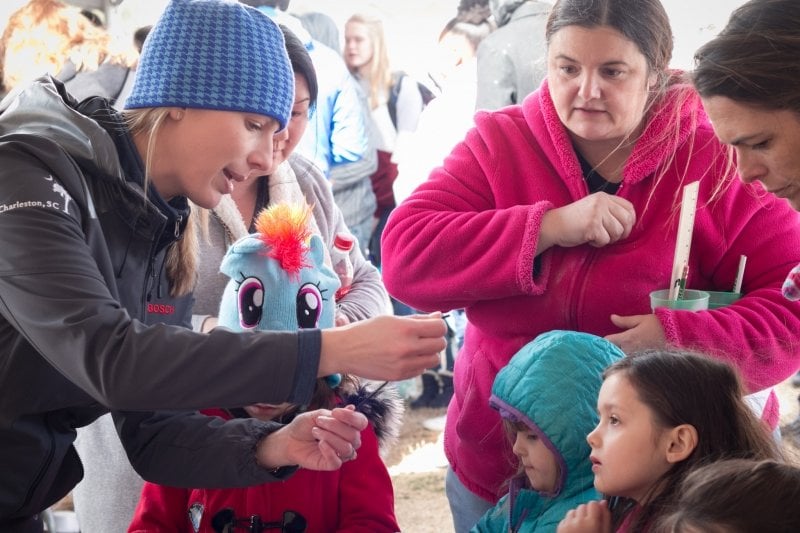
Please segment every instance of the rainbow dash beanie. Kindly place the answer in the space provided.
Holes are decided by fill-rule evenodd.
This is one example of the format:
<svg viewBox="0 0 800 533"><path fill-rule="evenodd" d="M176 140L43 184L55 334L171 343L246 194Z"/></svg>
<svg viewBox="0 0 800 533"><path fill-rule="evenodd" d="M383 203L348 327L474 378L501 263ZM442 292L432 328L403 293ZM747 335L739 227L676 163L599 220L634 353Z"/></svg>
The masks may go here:
<svg viewBox="0 0 800 533"><path fill-rule="evenodd" d="M125 103L125 109L157 107L184 107L253 113L274 118L283 130L289 119L294 98L294 77L280 29L270 18L258 10L235 1L219 0L171 0L149 34L140 57L132 90Z"/></svg>
<svg viewBox="0 0 800 533"><path fill-rule="evenodd" d="M340 284L338 276L325 262L324 242L320 236L312 233L308 228L308 221L311 216L311 208L307 205L281 203L267 207L256 218L256 233L241 238L230 246L220 266L220 271L230 278L223 292L218 315L218 324L235 331L277 330L284 331L313 328L330 328L334 326L336 306L334 296ZM342 379L338 373L325 378L330 387L336 387Z"/></svg>
<svg viewBox="0 0 800 533"><path fill-rule="evenodd" d="M319 235L311 233L306 224L311 212L309 206L282 203L268 207L259 214L256 221L257 233L242 237L230 246L220 266L220 271L230 278L223 293L218 316L219 325L237 331L260 330L275 330L288 331L311 328L329 328L334 326L336 305L334 295L339 286L338 276L325 262L324 243Z"/></svg>

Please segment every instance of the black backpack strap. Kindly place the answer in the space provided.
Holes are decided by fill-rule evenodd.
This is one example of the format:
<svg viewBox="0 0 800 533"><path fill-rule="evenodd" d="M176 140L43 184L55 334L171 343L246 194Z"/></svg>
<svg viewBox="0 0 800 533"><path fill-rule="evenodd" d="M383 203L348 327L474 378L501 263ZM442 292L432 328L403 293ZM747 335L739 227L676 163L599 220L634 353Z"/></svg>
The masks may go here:
<svg viewBox="0 0 800 533"><path fill-rule="evenodd" d="M389 98L387 103L389 114L395 129L397 129L397 102L402 83L402 79L406 76L406 73L402 71L396 71L392 73L392 79L390 89Z"/></svg>
<svg viewBox="0 0 800 533"><path fill-rule="evenodd" d="M403 78L408 75L403 71L396 71L392 73L392 79L389 96L387 104L390 117L396 130L397 128L397 101L401 89ZM416 81L416 86L420 93L422 101L423 108L432 100L437 96L423 83Z"/></svg>

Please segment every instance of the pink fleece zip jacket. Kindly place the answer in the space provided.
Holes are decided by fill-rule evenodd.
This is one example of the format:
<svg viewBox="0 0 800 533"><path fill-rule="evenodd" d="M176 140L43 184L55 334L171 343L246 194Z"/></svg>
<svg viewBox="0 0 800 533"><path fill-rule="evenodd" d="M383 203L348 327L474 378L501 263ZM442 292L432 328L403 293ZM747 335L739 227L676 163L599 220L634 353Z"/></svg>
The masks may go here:
<svg viewBox="0 0 800 533"><path fill-rule="evenodd" d="M650 314L648 293L668 286L672 269L682 185L700 179L700 190L689 264L689 288L727 291L732 288L741 254L748 256L743 285L744 297L728 308L699 312L659 309L656 314L671 345L699 350L731 362L742 371L749 391L760 391L783 381L800 366L800 303L784 299L780 289L787 272L800 261L800 216L785 202L766 195L759 186L744 186L735 176L727 175L727 185L710 201L726 171L724 151L701 109L695 122L690 119L698 99L680 99L687 86L673 86L663 104L651 112L648 124L626 166L618 195L633 203L638 219L629 238L604 247L553 247L542 254L533 269L541 219L548 210L574 202L589 193L568 133L558 119L546 82L520 105L475 115L475 127L418 189L392 213L382 240L384 282L390 294L420 311L466 308L469 322L464 345L455 363L455 395L449 406L444 440L446 454L458 478L474 493L495 503L501 494L501 483L513 474L515 462L497 414L487 404L495 374L519 348L542 332L559 329L587 332L602 336L618 332L609 315ZM680 134L648 151L643 146L676 117L680 117ZM762 416L774 426L778 419L774 394ZM668 170L658 181L654 178L665 164Z"/></svg>

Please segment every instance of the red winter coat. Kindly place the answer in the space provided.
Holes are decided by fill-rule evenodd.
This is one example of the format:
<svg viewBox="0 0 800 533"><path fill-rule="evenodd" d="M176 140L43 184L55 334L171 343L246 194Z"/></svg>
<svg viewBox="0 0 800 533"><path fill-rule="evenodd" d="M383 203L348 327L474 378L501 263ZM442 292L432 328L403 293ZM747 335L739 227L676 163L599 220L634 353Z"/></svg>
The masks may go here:
<svg viewBox="0 0 800 533"><path fill-rule="evenodd" d="M301 514L307 521L309 533L351 532L360 533L396 532L400 529L395 518L393 488L388 472L379 454L377 435L370 424L361 434L362 445L358 450L357 458L343 464L339 470L324 472L300 469L291 477L283 481L236 489L184 489L145 483L140 500L128 533L214 533L211 522L215 514L225 508L232 508L236 518L247 518L257 514L263 522L279 522L285 511L290 510ZM210 409L207 413L230 419L228 412ZM192 528L191 515L199 518L199 529Z"/></svg>

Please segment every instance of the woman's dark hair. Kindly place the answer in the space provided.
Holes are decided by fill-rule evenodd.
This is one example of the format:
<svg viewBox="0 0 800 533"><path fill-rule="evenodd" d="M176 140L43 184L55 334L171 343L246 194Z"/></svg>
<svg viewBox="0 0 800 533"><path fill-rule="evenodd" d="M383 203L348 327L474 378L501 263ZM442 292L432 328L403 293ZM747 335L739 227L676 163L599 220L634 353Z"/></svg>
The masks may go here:
<svg viewBox="0 0 800 533"><path fill-rule="evenodd" d="M318 94L318 83L315 69L309 53L300 39L289 29L283 25L279 25L284 37L286 50L294 73L303 76L306 80L309 89L310 97L310 113L315 108Z"/></svg>
<svg viewBox="0 0 800 533"><path fill-rule="evenodd" d="M724 29L713 39L697 50L694 57L695 66L691 77L701 97L723 96L739 102L768 109L800 111L800 9L796 0L751 0L734 11Z"/></svg>
<svg viewBox="0 0 800 533"><path fill-rule="evenodd" d="M654 533L681 533L685 531L724 531L730 533L747 533L757 531L761 533L780 533L797 530L800 520L800 469L792 465L770 460L759 461L737 459L721 461L700 468L687 475L678 492L680 496L674 508L654 529Z"/></svg>
<svg viewBox="0 0 800 533"><path fill-rule="evenodd" d="M699 466L724 459L738 458L753 459L777 459L781 457L778 446L765 426L743 400L744 391L738 373L727 363L698 354L668 349L646 351L633 354L611 365L604 373L604 379L612 375L622 375L636 391L639 400L652 411L655 424L664 428L673 428L686 423L693 426L697 433L697 446L686 459L673 465L653 486L644 502L638 502L641 508L630 527L630 531L641 531L661 517L678 496L680 483L687 474ZM624 497L612 513L614 524L618 525L637 503Z"/></svg>
<svg viewBox="0 0 800 533"><path fill-rule="evenodd" d="M133 36L134 45L140 54L141 52L145 41L147 37L152 29L152 25L146 25L136 29Z"/></svg>
<svg viewBox="0 0 800 533"><path fill-rule="evenodd" d="M454 17L448 21L440 32L438 40L440 41L450 34L462 36L468 41L472 48L473 52L476 52L479 45L483 39L496 29L494 25L488 17L480 18L468 18L471 13L463 19L459 16Z"/></svg>
<svg viewBox="0 0 800 533"><path fill-rule="evenodd" d="M665 91L669 80L668 68L673 50L673 37L668 15L659 0L557 0L551 11L546 25L545 36L548 45L553 34L567 26L577 26L588 28L606 26L614 29L636 45L640 52L645 56L649 70L659 76L658 88Z"/></svg>

